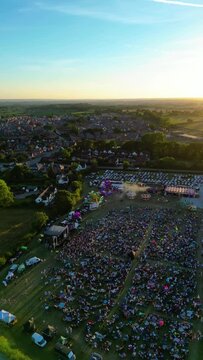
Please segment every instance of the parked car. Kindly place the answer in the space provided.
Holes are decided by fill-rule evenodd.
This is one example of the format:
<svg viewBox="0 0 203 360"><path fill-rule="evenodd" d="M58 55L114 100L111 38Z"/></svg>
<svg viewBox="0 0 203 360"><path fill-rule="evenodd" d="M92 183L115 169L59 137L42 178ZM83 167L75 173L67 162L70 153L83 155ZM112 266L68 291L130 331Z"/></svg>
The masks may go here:
<svg viewBox="0 0 203 360"><path fill-rule="evenodd" d="M10 272L14 273L17 269L19 265L17 264L12 264L9 269Z"/></svg>
<svg viewBox="0 0 203 360"><path fill-rule="evenodd" d="M3 281L2 282L4 286L7 286L9 281L11 281L14 277L14 273L10 271L9 271L7 275Z"/></svg>
<svg viewBox="0 0 203 360"><path fill-rule="evenodd" d="M26 265L27 266L31 266L39 263L40 261L41 263L41 259L37 257L33 257L25 261Z"/></svg>
<svg viewBox="0 0 203 360"><path fill-rule="evenodd" d="M38 346L41 347L45 347L47 343L47 342L44 338L43 336L38 333L34 332L36 333L33 333L32 337L32 341Z"/></svg>
<svg viewBox="0 0 203 360"><path fill-rule="evenodd" d="M63 355L66 359L71 360L76 360L76 356L75 355L69 347L61 344L62 343L57 342L59 343L56 343L55 348L56 351Z"/></svg>
<svg viewBox="0 0 203 360"><path fill-rule="evenodd" d="M100 354L96 353L92 353L90 357L90 360L103 360L103 358Z"/></svg>

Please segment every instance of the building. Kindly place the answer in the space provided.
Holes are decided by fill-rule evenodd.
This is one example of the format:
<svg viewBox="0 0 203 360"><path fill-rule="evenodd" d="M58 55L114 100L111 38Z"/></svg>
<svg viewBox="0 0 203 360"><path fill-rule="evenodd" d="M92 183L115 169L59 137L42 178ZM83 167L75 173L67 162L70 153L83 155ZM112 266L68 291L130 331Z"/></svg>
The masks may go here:
<svg viewBox="0 0 203 360"><path fill-rule="evenodd" d="M52 226L46 229L44 234L45 234L47 242L50 247L55 249L57 247L63 244L64 241L68 238L69 232L69 227L68 225L62 226L56 225L52 225Z"/></svg>
<svg viewBox="0 0 203 360"><path fill-rule="evenodd" d="M69 179L67 175L60 175L62 176L58 176L57 180L58 184L59 185L63 186L64 185L68 185L69 181Z"/></svg>
<svg viewBox="0 0 203 360"><path fill-rule="evenodd" d="M51 186L47 188L35 199L35 203L40 204L45 204L43 205L48 206L54 199L57 192L57 189L52 187L53 186Z"/></svg>

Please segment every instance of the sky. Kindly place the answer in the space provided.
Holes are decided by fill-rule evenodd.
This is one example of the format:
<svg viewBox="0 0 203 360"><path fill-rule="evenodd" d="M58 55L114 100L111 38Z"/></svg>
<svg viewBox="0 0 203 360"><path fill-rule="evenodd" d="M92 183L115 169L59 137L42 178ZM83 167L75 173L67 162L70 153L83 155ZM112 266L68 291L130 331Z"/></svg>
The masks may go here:
<svg viewBox="0 0 203 360"><path fill-rule="evenodd" d="M0 0L0 99L124 99L147 98L203 97L203 0L53 0Z"/></svg>

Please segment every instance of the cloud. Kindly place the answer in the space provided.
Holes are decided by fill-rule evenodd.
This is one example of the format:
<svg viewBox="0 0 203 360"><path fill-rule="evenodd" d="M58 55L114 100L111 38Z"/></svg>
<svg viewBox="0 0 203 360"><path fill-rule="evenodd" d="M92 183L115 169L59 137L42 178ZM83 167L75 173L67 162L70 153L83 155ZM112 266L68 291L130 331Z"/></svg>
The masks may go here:
<svg viewBox="0 0 203 360"><path fill-rule="evenodd" d="M136 15L120 14L115 12L111 10L107 11L100 10L95 8L85 7L68 4L58 4L50 3L43 1L35 2L35 7L39 9L39 10L57 12L63 14L81 17L86 17L99 20L111 22L115 22L125 24L149 24L167 22L172 20L165 20L156 18L150 14L149 16L145 13L136 13ZM131 8L129 12L130 14L134 13Z"/></svg>
<svg viewBox="0 0 203 360"><path fill-rule="evenodd" d="M203 4L193 3L182 1L170 0L152 0L153 2L165 4L172 5L181 6L190 7L199 8L203 8Z"/></svg>

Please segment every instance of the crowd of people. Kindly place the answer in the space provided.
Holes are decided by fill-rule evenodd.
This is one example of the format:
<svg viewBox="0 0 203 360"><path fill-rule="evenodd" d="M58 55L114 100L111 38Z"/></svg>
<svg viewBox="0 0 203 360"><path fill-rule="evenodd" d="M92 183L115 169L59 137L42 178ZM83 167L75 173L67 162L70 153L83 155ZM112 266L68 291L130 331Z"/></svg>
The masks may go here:
<svg viewBox="0 0 203 360"><path fill-rule="evenodd" d="M189 349L189 343L194 335L192 324L193 320L201 317L201 304L197 290L197 277L198 265L196 253L197 247L197 234L199 226L199 215L185 210L181 213L173 209L131 208L120 210L114 210L96 223L90 223L73 236L57 253L55 267L46 269L41 277L50 290L45 292L45 309L60 312L64 323L72 328L77 327L83 328L85 341L94 349L105 352L113 351L117 353L118 358L130 358L158 360L164 359L186 359Z"/></svg>
<svg viewBox="0 0 203 360"><path fill-rule="evenodd" d="M181 214L176 211L177 216L174 216L174 209L162 209L162 211L157 214L157 218L153 225L152 230L150 236L150 241L146 249L145 256L154 259L163 259L167 261L172 261L177 263L182 266L192 268L196 268L197 264L197 259L196 252L197 244L196 239L199 228L199 219L197 213L190 212L188 217L188 212Z"/></svg>

